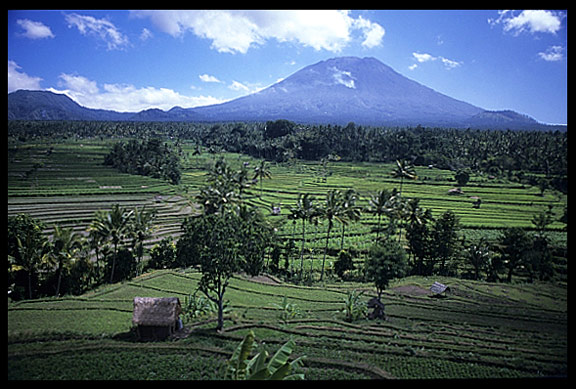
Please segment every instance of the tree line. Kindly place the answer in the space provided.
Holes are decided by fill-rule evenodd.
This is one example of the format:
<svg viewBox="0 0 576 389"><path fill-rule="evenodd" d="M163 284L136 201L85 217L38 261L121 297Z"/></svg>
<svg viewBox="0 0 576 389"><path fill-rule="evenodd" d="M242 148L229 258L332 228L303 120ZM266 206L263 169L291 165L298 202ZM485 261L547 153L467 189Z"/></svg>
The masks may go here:
<svg viewBox="0 0 576 389"><path fill-rule="evenodd" d="M327 125L299 124L285 120L277 120L257 123L239 122L213 123L183 122L134 122L12 121L8 122L8 135L24 140L30 137L71 137L80 139L90 137L166 138L191 141L209 150L223 150L242 153L272 161L288 161L292 159L319 160L337 154L343 161L364 161L387 162L404 159L421 166L433 165L439 168L455 170L468 169L535 185L541 183L567 193L567 133L558 131L515 131L412 127L378 127L357 125L351 122L345 126ZM535 178L534 173L545 176Z"/></svg>
<svg viewBox="0 0 576 389"><path fill-rule="evenodd" d="M153 138L145 140L139 141L135 139L115 143L111 150L104 158L104 165L111 166L125 173L147 176L163 179L175 185L179 184L181 179L181 169L180 158L175 148L158 138Z"/></svg>
<svg viewBox="0 0 576 389"><path fill-rule="evenodd" d="M125 209L115 203L110 211L98 210L93 220L85 231L81 232L55 225L50 237L42 232L47 228L44 223L25 214L8 217L8 285L9 297L16 300L44 296L59 296L63 294L81 294L97 286L107 282L112 283L132 278L143 270L144 242L152 237L155 230L154 221L156 217L156 210L143 208Z"/></svg>

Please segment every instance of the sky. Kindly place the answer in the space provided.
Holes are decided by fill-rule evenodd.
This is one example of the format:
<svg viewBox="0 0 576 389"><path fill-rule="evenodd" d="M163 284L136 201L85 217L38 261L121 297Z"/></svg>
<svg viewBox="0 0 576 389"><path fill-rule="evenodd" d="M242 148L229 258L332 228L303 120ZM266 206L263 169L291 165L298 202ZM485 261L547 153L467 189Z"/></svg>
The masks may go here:
<svg viewBox="0 0 576 389"><path fill-rule="evenodd" d="M175 106L190 107L220 103L259 91L314 63L338 56L374 57L403 75L446 95L489 110L513 110L545 123L567 124L567 10L299 10L173 10L10 10L8 16L8 93L19 89L44 90L66 94L85 107L131 112L152 108L167 110Z"/></svg>

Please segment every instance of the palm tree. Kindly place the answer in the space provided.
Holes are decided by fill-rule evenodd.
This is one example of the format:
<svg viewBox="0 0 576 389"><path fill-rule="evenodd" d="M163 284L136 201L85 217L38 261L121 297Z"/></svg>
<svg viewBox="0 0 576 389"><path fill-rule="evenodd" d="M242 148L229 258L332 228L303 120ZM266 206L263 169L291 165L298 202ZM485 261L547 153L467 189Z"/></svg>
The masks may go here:
<svg viewBox="0 0 576 389"><path fill-rule="evenodd" d="M331 190L327 193L324 206L320 210L320 214L324 219L328 221L328 227L323 258L322 265L320 280L323 280L324 269L328 243L330 237L330 233L333 227L334 220L337 220L343 223L344 221L344 210L342 206L343 201L342 194L341 190Z"/></svg>
<svg viewBox="0 0 576 389"><path fill-rule="evenodd" d="M114 247L114 253L110 278L110 283L112 283L114 278L114 273L119 244L120 244L129 231L129 222L134 211L127 211L120 207L119 204L114 204L112 210L108 212L97 213L96 219L92 224L94 229L98 231L98 235L102 236L106 240L110 239Z"/></svg>
<svg viewBox="0 0 576 389"><path fill-rule="evenodd" d="M44 239L37 239L31 234L26 234L24 239L22 240L18 237L16 237L18 257L13 257L16 263L11 265L14 271L23 270L27 272L28 276L28 291L29 297L31 300L33 296L32 289L32 279L35 273L37 273L42 263L46 262L49 251L49 243Z"/></svg>
<svg viewBox="0 0 576 389"><path fill-rule="evenodd" d="M396 160L397 167L391 173L393 177L401 179L400 185L400 189L399 193L402 193L403 182L404 178L413 179L418 179L413 165L409 161L405 160Z"/></svg>
<svg viewBox="0 0 576 389"><path fill-rule="evenodd" d="M297 201L296 206L291 208L291 212L298 218L302 220L302 245L300 255L300 277L302 277L303 267L303 258L305 242L305 234L306 230L305 228L306 220L309 220L316 210L314 203L315 198L308 193L304 194L300 193Z"/></svg>
<svg viewBox="0 0 576 389"><path fill-rule="evenodd" d="M255 167L254 172L254 179L259 179L260 183L260 199L262 196L262 183L263 179L267 178L270 179L271 177L271 173L267 165L265 160L262 160L259 166Z"/></svg>
<svg viewBox="0 0 576 389"><path fill-rule="evenodd" d="M391 199L397 196L397 191L395 187L392 191L385 189L380 190L376 194L371 196L367 210L370 213L377 215L378 219L378 226L377 230L376 239L378 239L380 230L381 220L382 215L389 215L390 211L390 203Z"/></svg>
<svg viewBox="0 0 576 389"><path fill-rule="evenodd" d="M143 244L145 240L150 238L155 229L152 223L157 214L157 210L153 209L146 212L145 205L142 209L134 208L133 213L133 219L131 225L131 232L133 239L133 245L137 251L138 263L140 265L142 260L144 248Z"/></svg>
<svg viewBox="0 0 576 389"><path fill-rule="evenodd" d="M103 235L103 231L98 228L98 220L105 218L105 211L100 210L96 212L94 220L91 223L88 228L88 232L89 244L92 249L94 249L96 257L96 266L98 274L99 282L102 277L100 273L100 260L99 256L100 250L101 245L107 240L107 236Z"/></svg>
<svg viewBox="0 0 576 389"><path fill-rule="evenodd" d="M361 208L355 204L358 199L358 192L353 189L348 189L344 194L342 202L344 221L342 224L341 247L341 251L343 248L345 231L345 227L348 222L360 220L361 216Z"/></svg>
<svg viewBox="0 0 576 389"><path fill-rule="evenodd" d="M251 186L252 182L253 181L248 178L248 172L245 166L242 166L238 171L233 174L232 179L233 184L235 185L238 190L239 197L241 198L242 196L243 191L247 189Z"/></svg>
<svg viewBox="0 0 576 389"><path fill-rule="evenodd" d="M61 280L64 267L68 266L72 263L75 253L81 248L80 235L75 233L74 233L72 228L60 228L57 224L54 229L51 247L51 253L57 264L58 279L55 296L58 297L60 293Z"/></svg>

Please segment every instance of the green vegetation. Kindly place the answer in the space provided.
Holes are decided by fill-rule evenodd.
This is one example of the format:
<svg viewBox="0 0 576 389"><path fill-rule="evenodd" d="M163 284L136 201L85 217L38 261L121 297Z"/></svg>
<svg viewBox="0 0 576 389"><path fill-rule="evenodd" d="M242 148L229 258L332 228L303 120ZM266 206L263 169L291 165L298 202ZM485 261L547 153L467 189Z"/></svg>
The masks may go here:
<svg viewBox="0 0 576 389"><path fill-rule="evenodd" d="M127 142L120 142L115 144L112 149L104 158L104 164L112 166L118 169L122 172L160 178L169 181L173 184L179 184L181 177L179 162L179 158L176 152L166 143L162 144L161 139L148 139L150 140L139 142L136 140L131 140Z"/></svg>
<svg viewBox="0 0 576 389"><path fill-rule="evenodd" d="M383 378L510 378L567 375L567 287L550 283L516 284L493 283L442 277L429 278L413 276L393 281L383 293L382 300L386 305L387 321L360 319L349 323L345 311L345 299L349 292L365 290L359 300L364 301L376 295L374 288L362 283L329 283L316 287L299 286L286 283L265 283L239 276L232 277L226 298L228 302L224 333L212 331L218 316L215 312L199 316L186 324L190 332L187 338L159 343L136 342L130 326L134 296L177 296L183 301L199 285L201 273L194 271L157 270L120 284L106 285L82 296L27 300L11 303L8 308L8 379L193 379L220 379L225 377L227 362L242 339L251 331L271 355L292 336L294 343L292 359L307 355L301 370L306 379ZM435 280L452 287L452 294L443 299L429 298L427 289ZM284 298L290 303L296 305L302 314L285 321L279 321Z"/></svg>
<svg viewBox="0 0 576 389"><path fill-rule="evenodd" d="M245 355L250 366L263 366L267 348L276 350L290 338L295 360L306 354L302 372L307 379L528 377L566 375L567 204L565 135L557 133L521 133L437 130L434 143L429 129L376 129L353 126L301 126L288 122L260 124L128 123L10 122L8 151L9 275L8 337L9 378L222 379L226 374L228 363L239 343L252 331L262 345L259 356ZM136 342L131 328L132 298L140 296L178 296L183 303L186 329L179 339L153 345ZM149 141L107 139L109 135L153 140L176 159L181 179L170 184L160 175L147 176L124 173L103 163L114 147L147 147ZM386 307L386 321L366 319L366 302L377 296ZM514 146L527 157L538 145L552 154L545 164L542 150L533 158L544 164L536 165L528 157L514 162L504 157ZM450 286L452 292L445 298L430 298L428 289L435 280ZM343 135L350 137L346 151L337 146Z"/></svg>

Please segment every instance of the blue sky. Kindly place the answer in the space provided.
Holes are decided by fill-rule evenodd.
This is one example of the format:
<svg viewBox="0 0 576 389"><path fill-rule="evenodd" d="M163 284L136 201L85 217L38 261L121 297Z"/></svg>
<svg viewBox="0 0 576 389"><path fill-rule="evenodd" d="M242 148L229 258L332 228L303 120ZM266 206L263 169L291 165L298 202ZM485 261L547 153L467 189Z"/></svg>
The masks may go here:
<svg viewBox="0 0 576 389"><path fill-rule="evenodd" d="M567 12L555 10L465 10L439 10L417 11L384 10L344 11L331 10L249 11L200 10L184 11L60 10L42 11L8 11L8 92L20 89L38 89L65 93L84 106L121 111L137 111L149 108L169 109L175 106L189 107L218 103L258 91L313 63L337 56L375 57L401 74L447 95L490 110L511 109L547 123L567 123Z"/></svg>

